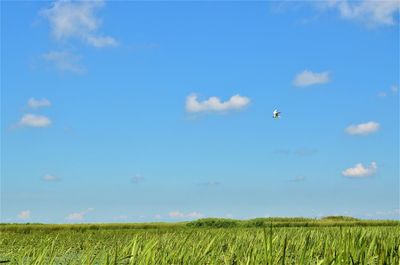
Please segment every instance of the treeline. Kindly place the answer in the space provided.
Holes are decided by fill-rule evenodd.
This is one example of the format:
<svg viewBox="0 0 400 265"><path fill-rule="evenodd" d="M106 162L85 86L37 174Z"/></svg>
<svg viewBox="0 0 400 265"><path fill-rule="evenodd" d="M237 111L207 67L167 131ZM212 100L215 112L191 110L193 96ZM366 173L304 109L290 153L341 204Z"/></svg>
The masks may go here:
<svg viewBox="0 0 400 265"><path fill-rule="evenodd" d="M193 221L187 222L168 223L164 222L154 223L112 223L90 224L41 224L37 223L15 224L0 224L0 231L27 233L40 230L52 231L69 230L75 231L121 229L165 229L188 228L237 228L266 227L270 226L277 227L332 227L343 226L347 227L352 226L400 226L400 220L364 220L343 216L330 216L317 219L297 217L293 218L280 217L262 218L258 218L247 220L243 220L220 218L204 218Z"/></svg>
<svg viewBox="0 0 400 265"><path fill-rule="evenodd" d="M277 217L269 218L258 218L247 220L222 219L218 218L207 218L201 219L187 223L186 226L191 227L199 227L197 228L206 227L224 228L235 227L265 227L269 226L278 227L323 227L346 226L400 226L400 221L390 220L362 220L351 217L339 216L330 216L319 219L303 218L281 218Z"/></svg>

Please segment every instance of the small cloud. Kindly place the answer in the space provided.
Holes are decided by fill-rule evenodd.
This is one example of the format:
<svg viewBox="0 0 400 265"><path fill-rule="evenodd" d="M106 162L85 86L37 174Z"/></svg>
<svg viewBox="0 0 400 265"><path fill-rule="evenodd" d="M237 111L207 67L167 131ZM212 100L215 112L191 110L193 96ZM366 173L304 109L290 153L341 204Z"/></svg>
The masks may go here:
<svg viewBox="0 0 400 265"><path fill-rule="evenodd" d="M250 102L250 98L241 96L238 94L233 96L227 101L223 102L217 97L211 97L208 99L200 102L197 98L198 98L196 94L190 94L186 99L186 110L189 112L222 112L232 110L239 110L245 108Z"/></svg>
<svg viewBox="0 0 400 265"><path fill-rule="evenodd" d="M398 86L396 85L392 85L391 88L392 93L395 94L398 92Z"/></svg>
<svg viewBox="0 0 400 265"><path fill-rule="evenodd" d="M378 93L378 97L379 97L383 98L387 96L387 93L382 91Z"/></svg>
<svg viewBox="0 0 400 265"><path fill-rule="evenodd" d="M319 84L324 84L329 82L330 80L330 73L327 71L319 73L315 73L311 71L307 70L305 70L297 75L294 80L293 83L295 86L302 87Z"/></svg>
<svg viewBox="0 0 400 265"><path fill-rule="evenodd" d="M30 219L31 215L31 211L29 210L23 210L25 211L22 211L16 216L20 219L25 220Z"/></svg>
<svg viewBox="0 0 400 265"><path fill-rule="evenodd" d="M89 208L83 211L69 214L66 218L67 220L72 221L80 221L84 220L86 216L89 212L94 210L93 208Z"/></svg>
<svg viewBox="0 0 400 265"><path fill-rule="evenodd" d="M162 215L158 214L157 214L153 217L156 219L162 219Z"/></svg>
<svg viewBox="0 0 400 265"><path fill-rule="evenodd" d="M206 181L208 182L200 183L201 186L212 187L220 186L221 184L220 182L216 181Z"/></svg>
<svg viewBox="0 0 400 265"><path fill-rule="evenodd" d="M382 91L378 93L378 96L382 98L384 98L389 95L387 94L391 92L394 95L398 93L398 86L394 84L394 86L393 84L390 88L390 92L386 91Z"/></svg>
<svg viewBox="0 0 400 265"><path fill-rule="evenodd" d="M51 103L48 99L42 98L44 99L40 99L30 98L28 101L28 107L33 109L37 109L43 107L48 107L52 104Z"/></svg>
<svg viewBox="0 0 400 265"><path fill-rule="evenodd" d="M99 48L109 46L118 46L118 42L113 38L108 36L104 37L100 36L93 36L89 35L86 39L88 43L97 48Z"/></svg>
<svg viewBox="0 0 400 265"><path fill-rule="evenodd" d="M50 52L43 54L42 53L42 58L46 61L51 63L54 64L57 69L62 72L69 72L77 74L82 74L86 71L85 70L80 64L81 57L66 51L50 51Z"/></svg>
<svg viewBox="0 0 400 265"><path fill-rule="evenodd" d="M188 213L186 214L179 211L174 211L169 213L168 212L168 216L172 218L200 218L204 215L198 212L194 212Z"/></svg>
<svg viewBox="0 0 400 265"><path fill-rule="evenodd" d="M370 121L368 121L370 122L353 125L348 126L345 130L348 134L353 135L365 135L373 133L379 130L380 126L380 124L376 122Z"/></svg>
<svg viewBox="0 0 400 265"><path fill-rule="evenodd" d="M116 216L111 217L116 220L124 220L128 219L128 216L124 215L120 215Z"/></svg>
<svg viewBox="0 0 400 265"><path fill-rule="evenodd" d="M357 164L353 167L346 169L343 172L342 170L342 175L347 177L354 178L358 178L367 177L375 174L377 170L377 165L375 161L371 162L370 166L364 167L362 163L359 163Z"/></svg>
<svg viewBox="0 0 400 265"><path fill-rule="evenodd" d="M136 184L138 184L142 182L143 182L144 178L140 175L134 175L136 176L132 177L132 182Z"/></svg>
<svg viewBox="0 0 400 265"><path fill-rule="evenodd" d="M48 117L41 115L32 114L28 113L29 114L24 114L20 121L19 120L18 126L23 127L47 127L51 125L51 121Z"/></svg>
<svg viewBox="0 0 400 265"><path fill-rule="evenodd" d="M383 216L399 216L400 218L400 208L396 208L398 209L394 209L386 211L378 211L374 214L376 215Z"/></svg>
<svg viewBox="0 0 400 265"><path fill-rule="evenodd" d="M313 149L304 148L300 148L295 151L295 154L298 156L311 156L317 153L317 150Z"/></svg>
<svg viewBox="0 0 400 265"><path fill-rule="evenodd" d="M274 150L274 153L278 155L289 155L291 151L289 150L291 149L278 149Z"/></svg>
<svg viewBox="0 0 400 265"><path fill-rule="evenodd" d="M302 182L306 180L306 177L304 176L298 176L294 178L290 181L293 182Z"/></svg>
<svg viewBox="0 0 400 265"><path fill-rule="evenodd" d="M396 24L396 17L400 9L400 1L379 1L363 0L359 1L337 0L332 0L318 3L321 8L326 9L336 9L340 14L342 18L349 20L357 21L362 23L368 27L373 27L385 25L388 26Z"/></svg>
<svg viewBox="0 0 400 265"><path fill-rule="evenodd" d="M70 39L78 39L89 45L99 48L110 46L117 46L118 42L113 37L101 35L97 32L101 25L101 21L94 13L105 5L103 0L98 1L54 1L51 7L41 10L40 14L48 19L54 38L59 41Z"/></svg>
<svg viewBox="0 0 400 265"><path fill-rule="evenodd" d="M62 179L57 176L49 174L45 174L47 175L42 176L42 180L48 182L56 182L61 180Z"/></svg>
<svg viewBox="0 0 400 265"><path fill-rule="evenodd" d="M148 43L138 43L128 46L128 51L133 52L140 52L144 51L153 50L160 48L160 45L158 43L150 42Z"/></svg>

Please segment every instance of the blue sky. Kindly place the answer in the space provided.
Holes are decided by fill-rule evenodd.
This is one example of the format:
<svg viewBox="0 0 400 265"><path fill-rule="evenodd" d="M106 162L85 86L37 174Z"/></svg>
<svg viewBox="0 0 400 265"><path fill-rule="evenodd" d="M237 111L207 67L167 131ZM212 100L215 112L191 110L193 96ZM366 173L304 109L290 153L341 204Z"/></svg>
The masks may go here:
<svg viewBox="0 0 400 265"><path fill-rule="evenodd" d="M247 218L269 216L302 216L317 217L336 214L378 219L399 219L399 6L398 2L353 2L341 1L319 2L142 2L38 2L1 2L1 222L44 222L48 223L176 221L207 217ZM272 119L272 112L276 107L283 113L280 119Z"/></svg>

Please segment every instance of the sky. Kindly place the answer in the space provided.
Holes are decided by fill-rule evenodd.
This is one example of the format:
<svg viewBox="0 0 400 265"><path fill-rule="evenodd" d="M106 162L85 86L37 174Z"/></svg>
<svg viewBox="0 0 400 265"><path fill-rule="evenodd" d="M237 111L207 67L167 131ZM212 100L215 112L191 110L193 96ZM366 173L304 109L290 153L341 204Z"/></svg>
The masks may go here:
<svg viewBox="0 0 400 265"><path fill-rule="evenodd" d="M218 217L243 219L274 216L300 216L316 218L331 215L344 215L370 219L400 219L399 153L399 1L337 1L324 2L211 1L73 1L1 1L1 222L83 223L88 222L173 222L208 217ZM282 112L279 119L272 119L274 108Z"/></svg>

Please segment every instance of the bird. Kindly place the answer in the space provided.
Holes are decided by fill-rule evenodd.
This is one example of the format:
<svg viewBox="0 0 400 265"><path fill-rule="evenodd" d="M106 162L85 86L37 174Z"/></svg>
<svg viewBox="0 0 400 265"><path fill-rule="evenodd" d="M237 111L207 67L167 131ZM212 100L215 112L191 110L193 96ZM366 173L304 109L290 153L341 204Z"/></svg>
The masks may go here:
<svg viewBox="0 0 400 265"><path fill-rule="evenodd" d="M277 119L281 117L280 116L281 112L276 109L273 111L273 118Z"/></svg>

